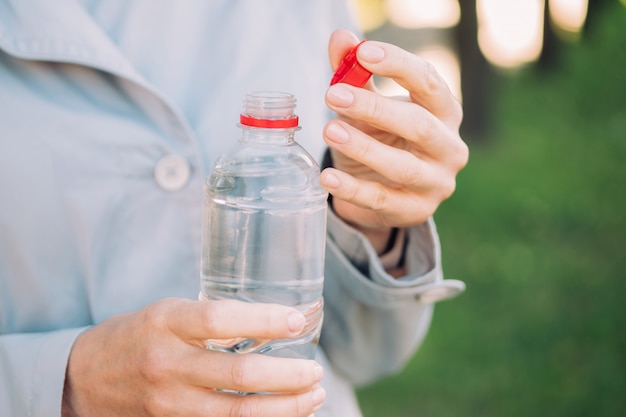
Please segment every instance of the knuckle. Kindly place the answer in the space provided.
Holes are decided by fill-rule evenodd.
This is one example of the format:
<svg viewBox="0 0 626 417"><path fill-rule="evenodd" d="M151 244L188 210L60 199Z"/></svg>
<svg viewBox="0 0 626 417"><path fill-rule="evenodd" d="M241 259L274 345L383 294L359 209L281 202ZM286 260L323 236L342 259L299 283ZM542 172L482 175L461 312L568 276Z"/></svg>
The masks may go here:
<svg viewBox="0 0 626 417"><path fill-rule="evenodd" d="M367 118L370 120L379 120L384 118L385 112L385 107L377 95L372 95L370 100L366 103L366 109L365 107Z"/></svg>
<svg viewBox="0 0 626 417"><path fill-rule="evenodd" d="M166 300L161 300L151 305L143 310L143 318L148 326L156 328L163 328L165 324L167 315L166 311L167 307Z"/></svg>
<svg viewBox="0 0 626 417"><path fill-rule="evenodd" d="M431 62L425 61L425 75L426 73L424 88L424 93L428 95L435 95L440 93L442 85L446 85L445 84L439 73L436 68Z"/></svg>
<svg viewBox="0 0 626 417"><path fill-rule="evenodd" d="M143 325L150 329L167 329L169 322L169 318L172 312L172 307L175 300L166 298L158 301L141 310L141 317L143 321Z"/></svg>
<svg viewBox="0 0 626 417"><path fill-rule="evenodd" d="M151 349L143 353L138 361L138 371L144 380L152 384L158 383L166 372L167 368L167 357L162 354L160 350Z"/></svg>
<svg viewBox="0 0 626 417"><path fill-rule="evenodd" d="M344 199L348 201L353 202L357 200L359 195L360 195L360 187L358 183L351 183L349 184L345 184L347 185Z"/></svg>
<svg viewBox="0 0 626 417"><path fill-rule="evenodd" d="M436 138L438 128L437 119L424 109L420 109L416 117L413 119L415 124L414 129L423 140L428 140Z"/></svg>
<svg viewBox="0 0 626 417"><path fill-rule="evenodd" d="M456 189L456 181L453 177L446 181L445 181L441 188L442 194L442 200L446 200L452 196Z"/></svg>
<svg viewBox="0 0 626 417"><path fill-rule="evenodd" d="M372 141L368 140L364 140L360 145L355 147L356 154L355 157L359 160L365 160L372 151Z"/></svg>
<svg viewBox="0 0 626 417"><path fill-rule="evenodd" d="M434 215L439 205L439 201L435 201L434 199L426 201L423 205L423 216L422 216L424 221Z"/></svg>
<svg viewBox="0 0 626 417"><path fill-rule="evenodd" d="M296 400L294 404L294 415L297 416L306 416L310 415L310 413L311 407L309 407L305 404L305 400L303 396L299 396Z"/></svg>
<svg viewBox="0 0 626 417"><path fill-rule="evenodd" d="M143 398L142 405L145 415L149 416L153 416L170 415L173 410L171 405L166 396L162 395L162 393L155 390L147 393Z"/></svg>
<svg viewBox="0 0 626 417"><path fill-rule="evenodd" d="M230 411L228 415L230 417L254 417L259 415L258 408L255 404L255 402L251 401L252 397L242 397L233 402Z"/></svg>
<svg viewBox="0 0 626 417"><path fill-rule="evenodd" d="M294 380L298 386L304 387L311 384L313 380L311 371L309 372L310 367L306 366L299 366L295 375L294 376Z"/></svg>
<svg viewBox="0 0 626 417"><path fill-rule="evenodd" d="M458 136L457 139L454 143L452 147L451 157L449 163L451 168L456 172L461 171L467 164L469 160L469 148L467 144Z"/></svg>
<svg viewBox="0 0 626 417"><path fill-rule="evenodd" d="M464 112L462 104L456 99L454 100L453 101L454 105L453 103L454 108L452 109L453 119L455 123L457 130L459 129L462 123L464 116Z"/></svg>
<svg viewBox="0 0 626 417"><path fill-rule="evenodd" d="M465 142L461 140L460 142L456 153L458 158L458 170L459 170L466 166L469 160L469 148Z"/></svg>
<svg viewBox="0 0 626 417"><path fill-rule="evenodd" d="M419 184L422 176L421 172L415 164L407 164L400 170L397 182L404 185L410 185Z"/></svg>
<svg viewBox="0 0 626 417"><path fill-rule="evenodd" d="M249 376L248 372L249 366L249 356L245 355L238 355L233 358L230 371L231 379L234 388L238 390L245 391L249 383Z"/></svg>
<svg viewBox="0 0 626 417"><path fill-rule="evenodd" d="M205 307L202 311L201 323L207 335L215 335L219 330L219 323L223 320L220 317L220 309L219 307L221 302L215 301L205 302Z"/></svg>
<svg viewBox="0 0 626 417"><path fill-rule="evenodd" d="M378 188L373 197L371 207L372 209L377 211L382 210L386 208L389 196L387 191L383 188Z"/></svg>

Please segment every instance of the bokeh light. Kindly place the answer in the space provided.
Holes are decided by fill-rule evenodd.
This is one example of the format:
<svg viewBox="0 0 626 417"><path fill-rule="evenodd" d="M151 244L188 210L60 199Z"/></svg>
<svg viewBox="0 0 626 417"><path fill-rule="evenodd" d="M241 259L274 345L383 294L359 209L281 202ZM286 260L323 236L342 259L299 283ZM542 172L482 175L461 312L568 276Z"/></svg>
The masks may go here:
<svg viewBox="0 0 626 417"><path fill-rule="evenodd" d="M453 27L458 23L460 16L460 8L457 0L386 0L386 9L390 22L399 27L412 29L423 28L442 28Z"/></svg>
<svg viewBox="0 0 626 417"><path fill-rule="evenodd" d="M515 67L536 60L541 53L543 38L543 22L544 0L477 0L477 10L479 26L478 33L478 40L481 50L485 56L492 64L502 67Z"/></svg>
<svg viewBox="0 0 626 417"><path fill-rule="evenodd" d="M353 0L354 12L360 27L366 33L376 29L386 23L387 17L383 0Z"/></svg>
<svg viewBox="0 0 626 417"><path fill-rule="evenodd" d="M550 0L549 4L550 16L553 23L560 29L570 35L569 37L576 37L580 32L584 24L586 18L588 6L588 0Z"/></svg>
<svg viewBox="0 0 626 417"><path fill-rule="evenodd" d="M560 36L567 40L574 40L578 38L584 26L589 5L587 0L476 0L479 25L478 40L482 53L494 65L507 68L513 68L527 64L537 59L542 51L545 1L549 1L550 20ZM383 27L391 26L405 30L440 29L453 29L458 25L461 12L458 0L353 0L355 7L355 13L363 31L368 33ZM626 5L626 0L619 0L622 4Z"/></svg>

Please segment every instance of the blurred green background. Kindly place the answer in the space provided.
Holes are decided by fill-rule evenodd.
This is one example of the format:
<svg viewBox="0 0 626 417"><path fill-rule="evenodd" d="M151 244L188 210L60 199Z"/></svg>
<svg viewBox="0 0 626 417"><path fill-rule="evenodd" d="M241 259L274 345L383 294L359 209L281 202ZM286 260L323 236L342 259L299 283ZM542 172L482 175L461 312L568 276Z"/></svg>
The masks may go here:
<svg viewBox="0 0 626 417"><path fill-rule="evenodd" d="M372 386L361 388L359 397L365 416L421 417L474 416L626 416L626 237L626 6L616 0L601 9L591 30L575 43L560 44L558 60L549 70L535 64L491 79L493 93L489 105L491 125L487 137L469 141L471 154L468 166L459 174L456 194L442 205L436 215L443 248L445 277L465 280L468 290L459 298L437 304L430 334L405 370Z"/></svg>

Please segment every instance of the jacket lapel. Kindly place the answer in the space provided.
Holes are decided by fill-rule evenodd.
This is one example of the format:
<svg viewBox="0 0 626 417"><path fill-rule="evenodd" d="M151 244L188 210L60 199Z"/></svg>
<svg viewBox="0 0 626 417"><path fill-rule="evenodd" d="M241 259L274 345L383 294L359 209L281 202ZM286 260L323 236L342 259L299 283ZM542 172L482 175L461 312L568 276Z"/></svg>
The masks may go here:
<svg viewBox="0 0 626 417"><path fill-rule="evenodd" d="M84 9L78 0L0 0L0 49L11 55L24 59L72 63L91 67L123 77L144 86L148 84L121 53L117 47Z"/></svg>

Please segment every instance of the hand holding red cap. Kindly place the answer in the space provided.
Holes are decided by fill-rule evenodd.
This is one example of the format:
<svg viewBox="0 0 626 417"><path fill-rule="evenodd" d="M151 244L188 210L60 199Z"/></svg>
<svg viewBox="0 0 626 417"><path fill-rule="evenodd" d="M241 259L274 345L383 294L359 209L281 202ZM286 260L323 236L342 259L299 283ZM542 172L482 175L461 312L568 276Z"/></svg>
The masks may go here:
<svg viewBox="0 0 626 417"><path fill-rule="evenodd" d="M367 40L363 40L358 44L344 57L332 78L330 85L333 85L337 83L346 83L358 87L363 87L368 81L372 74L359 63L357 59L357 49Z"/></svg>

